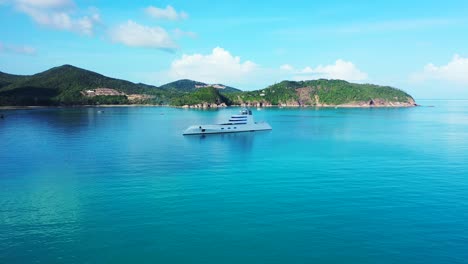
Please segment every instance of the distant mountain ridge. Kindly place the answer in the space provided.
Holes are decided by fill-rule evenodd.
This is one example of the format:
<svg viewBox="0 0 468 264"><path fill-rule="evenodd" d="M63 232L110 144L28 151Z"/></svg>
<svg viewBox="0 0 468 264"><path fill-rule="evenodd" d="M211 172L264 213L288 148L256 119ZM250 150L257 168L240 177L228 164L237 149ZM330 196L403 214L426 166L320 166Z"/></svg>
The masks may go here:
<svg viewBox="0 0 468 264"><path fill-rule="evenodd" d="M270 106L310 106L327 107L332 106L355 107L404 107L416 105L414 99L408 94L401 90L392 87L367 84L357 84L339 80L284 81L256 91L243 91L229 86L208 84L186 79L180 80L166 84L160 87L108 77L101 74L69 65L63 65L32 75L17 75L0 72L0 105L7 106L91 105L112 104L136 104L171 105L189 107L214 107L232 105L253 106L257 107Z"/></svg>

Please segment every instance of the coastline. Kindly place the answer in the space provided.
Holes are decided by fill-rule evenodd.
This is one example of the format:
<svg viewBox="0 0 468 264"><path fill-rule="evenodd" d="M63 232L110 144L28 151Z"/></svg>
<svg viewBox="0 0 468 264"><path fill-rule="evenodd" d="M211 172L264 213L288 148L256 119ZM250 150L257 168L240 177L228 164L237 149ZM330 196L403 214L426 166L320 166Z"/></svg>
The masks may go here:
<svg viewBox="0 0 468 264"><path fill-rule="evenodd" d="M257 106L233 105L222 107L206 107L188 106L190 107L167 105L161 105L139 104L127 104L123 105L89 105L55 106L0 106L0 110L33 110L37 109L70 108L100 108L123 107L169 107L173 108L194 109L214 109L230 107L264 108L325 108L408 108L420 106L419 104L411 105L355 105L351 104L337 105L321 105L317 106L311 105L268 105L259 107Z"/></svg>

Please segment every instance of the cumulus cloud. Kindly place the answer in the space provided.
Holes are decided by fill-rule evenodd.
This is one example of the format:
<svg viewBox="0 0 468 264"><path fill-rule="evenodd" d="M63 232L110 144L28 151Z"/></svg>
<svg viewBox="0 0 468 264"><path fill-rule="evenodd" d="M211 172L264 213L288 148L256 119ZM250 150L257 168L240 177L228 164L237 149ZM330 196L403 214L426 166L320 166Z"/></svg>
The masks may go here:
<svg viewBox="0 0 468 264"><path fill-rule="evenodd" d="M94 8L91 8L88 15L80 17L75 17L72 15L75 11L75 3L71 0L15 0L11 1L17 10L27 15L35 22L39 25L60 30L63 30L75 32L86 35L92 35L96 24L100 23L100 16L98 10Z"/></svg>
<svg viewBox="0 0 468 264"><path fill-rule="evenodd" d="M437 66L431 63L427 64L421 72L412 75L411 78L414 81L420 82L434 80L444 81L448 81L460 84L468 84L468 58L465 58L457 54L455 54L452 59L445 65Z"/></svg>
<svg viewBox="0 0 468 264"><path fill-rule="evenodd" d="M26 45L20 45L4 44L0 42L0 53L12 53L24 55L35 55L37 52L36 48Z"/></svg>
<svg viewBox="0 0 468 264"><path fill-rule="evenodd" d="M196 54L188 55L184 54L180 59L173 61L168 72L169 76L174 79L182 79L184 78L196 80L208 83L240 83L251 77L258 67L254 62L246 60L242 62L240 56L234 56L228 51L219 47L215 47L210 54Z"/></svg>
<svg viewBox="0 0 468 264"><path fill-rule="evenodd" d="M159 72L156 76L158 80L171 81L179 79L190 79L200 81L207 83L220 83L232 85L246 89L253 88L261 88L272 83L287 79L292 80L307 80L324 78L329 79L340 79L350 81L362 81L367 79L368 75L357 68L353 63L342 60L338 60L333 64L324 66L297 68L289 64L285 64L276 69L263 67L249 60L241 60L241 58L220 47L216 47L210 53L206 54L194 53L196 54L185 54L172 62L168 71Z"/></svg>
<svg viewBox="0 0 468 264"><path fill-rule="evenodd" d="M292 79L296 80L300 80L321 79L321 78L328 79L337 79L351 81L362 81L368 79L368 74L364 72L359 69L351 62L340 59L333 64L324 66L320 65L314 68L308 66L302 69L296 69L288 64L283 65L279 68L283 71L288 72L292 74Z"/></svg>
<svg viewBox="0 0 468 264"><path fill-rule="evenodd" d="M160 8L152 6L147 7L145 10L146 13L152 17L159 19L174 20L172 21L179 20L180 20L188 18L188 14L182 11L183 12L178 12L171 6L169 5L165 7L167 8Z"/></svg>
<svg viewBox="0 0 468 264"><path fill-rule="evenodd" d="M170 36L166 30L160 27L150 27L139 24L129 19L126 23L121 24L114 28L109 31L111 40L117 43L121 43L128 46L135 47L141 47L161 49L171 51L177 49L176 43L172 40Z"/></svg>

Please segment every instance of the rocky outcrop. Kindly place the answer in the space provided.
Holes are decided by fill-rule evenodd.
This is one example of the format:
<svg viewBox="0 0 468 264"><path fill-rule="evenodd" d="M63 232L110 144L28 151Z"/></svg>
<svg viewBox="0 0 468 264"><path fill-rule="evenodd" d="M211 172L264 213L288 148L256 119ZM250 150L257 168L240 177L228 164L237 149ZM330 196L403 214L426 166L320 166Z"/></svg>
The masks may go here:
<svg viewBox="0 0 468 264"><path fill-rule="evenodd" d="M314 105L316 104L315 101L317 101L317 98L314 102L314 100L312 100L311 94L313 90L313 88L309 87L305 87L301 88L297 88L296 91L298 98L298 104L302 106ZM315 95L315 96L319 97L316 95Z"/></svg>
<svg viewBox="0 0 468 264"><path fill-rule="evenodd" d="M365 108L376 107L413 107L417 105L412 98L406 102L392 101L388 101L380 99L372 99L368 101L364 101L354 102L343 104L327 104L320 102L318 95L314 95L314 100L307 101L301 100L296 101L292 100L285 102L281 102L277 105L273 105L269 102L266 101L262 102L253 101L255 102L248 102L240 104L239 106L244 107L270 107L274 106L285 107L342 107L352 108L354 107L358 108L361 107Z"/></svg>
<svg viewBox="0 0 468 264"><path fill-rule="evenodd" d="M279 106L284 107L295 107L304 106L302 105L301 105L299 101L291 100L289 100L285 102L281 102L277 105Z"/></svg>
<svg viewBox="0 0 468 264"><path fill-rule="evenodd" d="M409 100L405 102L395 101L389 101L377 98L376 99L372 99L368 101L363 101L350 103L346 104L336 105L328 105L326 106L335 107L412 107L417 106L413 99L407 99Z"/></svg>

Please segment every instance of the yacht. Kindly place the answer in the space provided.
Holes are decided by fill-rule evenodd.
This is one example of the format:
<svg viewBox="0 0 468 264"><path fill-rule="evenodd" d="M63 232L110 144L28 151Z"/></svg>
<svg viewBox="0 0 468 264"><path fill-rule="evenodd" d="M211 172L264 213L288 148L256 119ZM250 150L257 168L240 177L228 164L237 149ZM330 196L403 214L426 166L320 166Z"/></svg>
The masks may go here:
<svg viewBox="0 0 468 264"><path fill-rule="evenodd" d="M225 133L248 132L258 131L265 130L272 130L271 126L265 122L255 122L253 118L252 111L249 109L242 109L238 115L232 115L227 122L221 124L203 125L197 125L191 126L184 131L182 135L193 135L208 134Z"/></svg>

